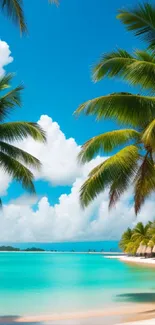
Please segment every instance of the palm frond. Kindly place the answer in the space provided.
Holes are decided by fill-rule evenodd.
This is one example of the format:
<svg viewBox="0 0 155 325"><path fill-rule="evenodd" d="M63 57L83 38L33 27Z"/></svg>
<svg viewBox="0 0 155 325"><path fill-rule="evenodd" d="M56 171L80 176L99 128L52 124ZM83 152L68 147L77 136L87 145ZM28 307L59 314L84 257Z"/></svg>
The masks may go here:
<svg viewBox="0 0 155 325"><path fill-rule="evenodd" d="M0 0L0 4L2 9L11 19L11 20L19 26L21 33L23 33L27 32L27 28L24 15L23 6L23 1L21 0Z"/></svg>
<svg viewBox="0 0 155 325"><path fill-rule="evenodd" d="M46 141L46 137L45 132L41 127L39 124L31 122L10 122L6 123L0 124L0 140L8 141L11 142L17 140L21 140L31 136L34 140L44 142Z"/></svg>
<svg viewBox="0 0 155 325"><path fill-rule="evenodd" d="M16 105L19 106L21 106L21 91L23 90L23 86L19 86L15 88L8 92L4 95L0 97L0 121L1 121L5 118L10 114L11 109L16 107Z"/></svg>
<svg viewBox="0 0 155 325"><path fill-rule="evenodd" d="M0 141L0 152L4 153L11 157L24 163L28 166L34 167L39 169L41 166L41 164L39 160L30 154L21 149L10 144L2 141Z"/></svg>
<svg viewBox="0 0 155 325"><path fill-rule="evenodd" d="M130 174L130 175L134 174L135 171L137 167L137 161L139 157L138 149L135 145L130 145L121 150L116 154L105 161L92 170L90 174L89 173L89 177L82 186L80 192L80 198L81 204L84 208L85 207L102 191L114 181L120 174L121 173L125 175Z"/></svg>
<svg viewBox="0 0 155 325"><path fill-rule="evenodd" d="M122 49L117 49L119 50L110 53L104 54L98 64L94 66L93 71L93 79L96 81L98 81L104 78L105 77L113 77L122 75L127 66L135 61L136 59L126 51Z"/></svg>
<svg viewBox="0 0 155 325"><path fill-rule="evenodd" d="M111 53L105 54L99 63L95 66L94 70L94 74L93 76L95 81L98 81L105 77L112 78L116 76L128 81L132 85L140 85L144 89L148 89L151 91L155 91L154 78L155 80L155 56L152 52L148 51L141 51L139 50L135 51L134 56L131 56L128 52L118 49L120 50Z"/></svg>
<svg viewBox="0 0 155 325"><path fill-rule="evenodd" d="M132 237L130 238L134 241L138 241L144 244L144 241L148 241L149 239L148 233L149 225L148 223L145 227L142 222L138 222L134 229L133 230Z"/></svg>
<svg viewBox="0 0 155 325"><path fill-rule="evenodd" d="M80 152L79 156L79 160L83 163L84 163L91 160L94 156L94 155L102 153L103 150L105 153L109 153L118 147L129 142L130 141L134 140L138 141L140 138L140 133L137 131L133 129L125 129L123 130L117 130L109 132L107 132L98 136L94 137L86 142L82 147L82 149Z"/></svg>
<svg viewBox="0 0 155 325"><path fill-rule="evenodd" d="M14 74L10 73L9 73L7 74L6 74L0 78L0 89L1 91L6 89L10 87L10 81L11 83L13 76L14 78Z"/></svg>
<svg viewBox="0 0 155 325"><path fill-rule="evenodd" d="M126 253L130 254L135 255L139 245L139 243L137 242L130 241L127 245L125 249L125 253Z"/></svg>
<svg viewBox="0 0 155 325"><path fill-rule="evenodd" d="M155 148L155 118L146 128L142 136L142 141L143 141L146 148L151 148L154 152Z"/></svg>
<svg viewBox="0 0 155 325"><path fill-rule="evenodd" d="M148 3L140 4L135 8L127 10L123 9L119 11L117 18L121 20L123 24L125 24L127 28L129 31L133 31L135 35L140 37L150 45L148 46L154 47L155 43L155 6L152 5L147 2Z"/></svg>
<svg viewBox="0 0 155 325"><path fill-rule="evenodd" d="M144 126L152 120L152 118L155 118L155 97L145 96L136 95L128 93L116 93L105 96L102 96L88 101L80 105L78 109L75 112L76 116L83 112L87 115L96 115L97 119L99 120L103 118L107 119L111 118L117 120L118 122L136 127Z"/></svg>
<svg viewBox="0 0 155 325"><path fill-rule="evenodd" d="M2 152L0 152L0 164L3 169L11 176L12 176L14 180L21 183L23 187L24 188L29 191L33 193L35 193L35 190L33 182L33 175L29 169L25 167L25 166L15 159Z"/></svg>
<svg viewBox="0 0 155 325"><path fill-rule="evenodd" d="M134 180L135 187L134 191L135 193L134 197L135 207L135 212L136 214L140 211L141 207L145 201L145 200L155 189L155 171L153 159L147 153L143 160L141 166L140 164L139 170L138 170Z"/></svg>
<svg viewBox="0 0 155 325"><path fill-rule="evenodd" d="M128 188L131 184L132 179L135 174L136 170L137 172L138 160L134 167L134 169L132 168L126 170L126 172L122 173L121 174L121 170L117 176L116 180L115 178L114 180L110 187L109 194L109 209L111 209L113 207Z"/></svg>
<svg viewBox="0 0 155 325"><path fill-rule="evenodd" d="M150 91L148 92L154 93L155 91L154 78L155 80L155 56L149 52L145 51L141 51L137 50L135 54L137 58L134 62L127 66L124 72L123 78L128 81L131 85L140 85L142 89L146 89Z"/></svg>
<svg viewBox="0 0 155 325"><path fill-rule="evenodd" d="M132 231L129 227L123 234L119 243L119 246L124 252L128 244L131 240L132 235Z"/></svg>

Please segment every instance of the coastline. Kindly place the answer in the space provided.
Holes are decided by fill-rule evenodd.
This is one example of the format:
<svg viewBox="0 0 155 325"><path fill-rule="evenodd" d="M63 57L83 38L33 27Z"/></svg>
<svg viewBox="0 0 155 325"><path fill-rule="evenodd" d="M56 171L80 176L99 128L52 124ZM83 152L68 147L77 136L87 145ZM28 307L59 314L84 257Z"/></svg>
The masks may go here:
<svg viewBox="0 0 155 325"><path fill-rule="evenodd" d="M124 304L116 308L108 308L101 310L92 310L84 312L65 313L61 314L57 313L50 315L32 316L17 317L12 321L21 324L46 324L53 324L57 325L62 324L66 325L73 324L85 324L90 325L88 324L117 325L128 325L141 325L143 320L148 322L143 324L154 324L150 322L155 320L155 304L131 304ZM6 320L6 325L10 321L8 316ZM5 323L3 317L3 325ZM1 316L0 318L0 324L1 322Z"/></svg>
<svg viewBox="0 0 155 325"><path fill-rule="evenodd" d="M104 256L105 258L112 259L119 259L120 261L129 263L138 264L150 266L154 266L155 268L155 258L151 258L139 257L131 256L133 257L129 256L112 256L108 255L110 256Z"/></svg>

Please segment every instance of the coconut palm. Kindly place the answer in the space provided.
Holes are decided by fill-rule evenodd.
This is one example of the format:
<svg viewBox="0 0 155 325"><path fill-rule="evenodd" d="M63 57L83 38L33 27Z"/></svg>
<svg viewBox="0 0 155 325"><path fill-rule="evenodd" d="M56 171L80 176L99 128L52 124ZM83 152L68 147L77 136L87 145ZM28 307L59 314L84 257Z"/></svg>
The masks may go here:
<svg viewBox="0 0 155 325"><path fill-rule="evenodd" d="M122 147L124 147L114 155L104 161L91 171L88 178L81 188L80 196L80 200L83 207L87 206L96 196L106 188L109 187L109 207L113 206L124 192L132 184L134 188L134 197L135 213L137 214L145 200L151 193L155 191L155 163L154 159L155 145L155 85L154 81L155 73L155 54L149 50L144 51L136 50L132 55L123 49L119 49L110 53L104 55L94 69L93 74L94 80L98 81L106 77L112 78L119 77L133 85L140 86L142 90L147 90L147 95L142 93L140 94L121 92L122 93L114 93L96 98L88 101L84 103L77 109L76 114L83 112L87 115L95 115L98 120L103 119L111 119L126 127L125 128L101 134L91 139L84 144L80 153L79 158L82 163L89 161L98 153L112 153Z"/></svg>
<svg viewBox="0 0 155 325"><path fill-rule="evenodd" d="M127 229L123 234L120 242L119 245L122 250L125 251L129 243L131 242L132 234L133 233L131 229L129 228L127 228Z"/></svg>
<svg viewBox="0 0 155 325"><path fill-rule="evenodd" d="M25 19L23 8L23 0L0 0L0 4L2 11L8 15L6 16L9 16L13 22L17 23L20 29L20 32L23 33L27 32L27 28L26 24ZM58 0L49 0L50 3L53 3L58 4Z"/></svg>
<svg viewBox="0 0 155 325"><path fill-rule="evenodd" d="M151 238L151 239L154 243L155 246L155 221L153 222L152 222L148 230L148 233Z"/></svg>
<svg viewBox="0 0 155 325"><path fill-rule="evenodd" d="M130 241L132 242L129 242L124 251L124 253L135 255L139 246L140 245L136 242Z"/></svg>
<svg viewBox="0 0 155 325"><path fill-rule="evenodd" d="M139 242L140 245L140 243L144 245L145 245L149 242L150 238L148 231L151 225L151 223L149 223L144 226L142 222L138 222L135 228L133 229L132 240L133 241Z"/></svg>
<svg viewBox="0 0 155 325"><path fill-rule="evenodd" d="M33 174L28 167L38 168L40 167L40 163L38 159L21 149L14 145L15 142L22 140L30 136L37 141L46 141L45 133L37 123L29 122L5 122L4 124L4 119L10 115L10 114L16 106L21 106L21 91L24 87L19 86L7 92L4 92L9 86L13 76L10 73L0 78L0 90L1 94L0 99L0 167L6 172L11 175L12 178L18 182L20 182L25 189L31 192L35 192L33 181Z"/></svg>
<svg viewBox="0 0 155 325"><path fill-rule="evenodd" d="M122 235L119 245L122 250L126 253L132 254L135 255L136 253L145 255L145 253L149 256L152 252L153 247L155 247L155 235L154 231L155 227L155 222L149 222L145 225L144 226L142 222L138 222L134 229L131 230L129 227Z"/></svg>

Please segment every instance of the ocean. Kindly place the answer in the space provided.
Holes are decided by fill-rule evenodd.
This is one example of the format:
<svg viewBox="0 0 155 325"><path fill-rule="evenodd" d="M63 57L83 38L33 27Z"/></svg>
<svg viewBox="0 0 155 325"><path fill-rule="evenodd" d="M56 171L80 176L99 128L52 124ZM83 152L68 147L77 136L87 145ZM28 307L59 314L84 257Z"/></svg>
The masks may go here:
<svg viewBox="0 0 155 325"><path fill-rule="evenodd" d="M67 242L47 243L35 242L29 243L25 243L15 242L17 243L9 242L1 242L0 245L9 245L23 249L31 247L44 248L42 249L49 250L67 251L71 251L74 250L77 252L86 252L89 250L95 250L100 252L102 250L106 252L114 251L112 252L120 251L118 243L120 242L116 241L99 241L95 242Z"/></svg>
<svg viewBox="0 0 155 325"><path fill-rule="evenodd" d="M138 302L155 301L155 273L154 268L149 268L140 266L130 265L114 259L106 259L102 255L58 253L60 254L44 253L24 253L14 252L12 253L0 253L0 315L5 316L14 315L18 316L29 315L42 315L60 312L71 312L95 310L101 309L107 306L116 306L125 302Z"/></svg>

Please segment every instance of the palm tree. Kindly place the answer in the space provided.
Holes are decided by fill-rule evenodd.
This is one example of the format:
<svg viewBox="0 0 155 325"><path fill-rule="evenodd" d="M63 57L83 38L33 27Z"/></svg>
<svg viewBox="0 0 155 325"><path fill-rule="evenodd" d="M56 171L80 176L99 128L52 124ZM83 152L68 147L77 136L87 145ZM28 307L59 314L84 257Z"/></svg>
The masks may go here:
<svg viewBox="0 0 155 325"><path fill-rule="evenodd" d="M129 227L123 234L120 242L119 245L122 250L125 251L128 245L131 241L132 235L133 233L131 229Z"/></svg>
<svg viewBox="0 0 155 325"><path fill-rule="evenodd" d="M10 85L13 76L10 73L0 78L0 89L1 93L0 100L0 167L6 172L11 175L12 178L18 182L20 182L25 189L33 193L35 192L33 181L33 174L27 167L40 168L40 163L38 159L21 149L20 149L12 144L13 142L24 139L30 136L37 141L46 141L45 133L42 129L37 123L29 122L8 122L4 123L4 119L9 116L9 115L16 106L21 106L21 98L20 94L23 87L19 86L7 92L4 90L11 86Z"/></svg>
<svg viewBox="0 0 155 325"><path fill-rule="evenodd" d="M155 85L154 81L155 75L155 53L148 50L138 50L131 54L124 50L119 49L115 51L104 55L99 62L94 68L93 73L94 80L98 81L106 77L112 78L119 77L128 81L131 85L140 86L142 90L147 90L147 94L135 94L123 92L119 93L114 93L96 98L88 101L84 103L77 109L76 114L83 112L87 115L95 115L99 121L101 119L112 119L125 126L125 129L115 130L100 135L92 138L83 145L79 157L80 161L84 163L91 160L96 154L104 152L108 154L123 146L123 149L104 161L91 171L88 178L81 188L80 195L80 200L83 207L87 206L96 196L106 188L109 187L109 207L113 206L131 183L134 187L134 197L135 213L137 214L145 200L151 193L155 191L155 163L154 159L155 145ZM147 10L147 7L142 8Z"/></svg>
<svg viewBox="0 0 155 325"><path fill-rule="evenodd" d="M10 17L13 22L17 23L20 29L20 32L23 33L27 32L27 25L26 25L24 13L23 8L23 0L0 0L0 4L1 8L4 12L5 13ZM49 3L54 3L58 5L59 1L57 0L49 0Z"/></svg>
<svg viewBox="0 0 155 325"><path fill-rule="evenodd" d="M140 244L146 245L149 242L150 238L149 233L148 231L151 225L151 223L146 224L146 226L144 226L142 222L138 222L136 226L133 230L132 239L132 241L137 242Z"/></svg>
<svg viewBox="0 0 155 325"><path fill-rule="evenodd" d="M142 222L138 222L134 229L131 230L129 227L123 234L120 241L119 245L122 250L126 253L133 254L134 256L137 252L137 251L139 247L139 254L145 254L146 250L146 254L150 254L152 249L155 245L155 222L149 222L144 226ZM147 251L149 247L151 248L150 253Z"/></svg>

